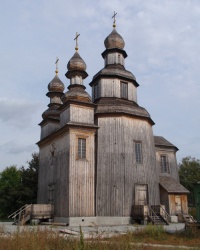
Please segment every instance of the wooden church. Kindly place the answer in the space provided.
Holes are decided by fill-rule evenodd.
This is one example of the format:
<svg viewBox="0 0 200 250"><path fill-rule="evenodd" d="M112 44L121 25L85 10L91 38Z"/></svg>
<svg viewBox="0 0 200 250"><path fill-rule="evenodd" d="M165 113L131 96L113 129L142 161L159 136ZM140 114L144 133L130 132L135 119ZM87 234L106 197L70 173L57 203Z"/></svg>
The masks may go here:
<svg viewBox="0 0 200 250"><path fill-rule="evenodd" d="M179 182L176 154L178 148L161 136L154 136L152 128L154 122L147 110L137 104L137 90L138 84L134 75L124 67L127 54L124 49L125 43L122 37L117 32L114 18L113 30L104 41L105 50L102 54L104 62L104 68L97 73L89 84L92 89L92 97L85 91L84 79L88 76L85 63L78 52L78 43L75 49L75 53L68 62L66 76L69 80L68 90L64 92L65 87L59 78L57 67L55 76L48 86L47 96L51 99L47 110L42 114L41 131L41 137L38 143L40 154L40 160L37 204L51 204L54 209L53 218L54 222L62 222L68 225L104 225L127 224L139 220L143 222L150 220L154 221L162 218L165 222L178 221L180 215L188 215L187 196L188 191ZM77 33L76 42L78 38Z"/></svg>

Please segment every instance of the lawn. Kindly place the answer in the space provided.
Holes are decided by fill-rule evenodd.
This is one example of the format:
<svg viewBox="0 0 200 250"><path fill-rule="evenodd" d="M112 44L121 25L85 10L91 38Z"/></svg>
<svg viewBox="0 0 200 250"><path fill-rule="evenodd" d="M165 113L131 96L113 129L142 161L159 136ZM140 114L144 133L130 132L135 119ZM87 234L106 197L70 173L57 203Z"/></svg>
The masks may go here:
<svg viewBox="0 0 200 250"><path fill-rule="evenodd" d="M79 238L67 237L62 236L54 229L49 229L41 230L41 228L36 226L28 227L22 231L17 230L15 233L9 234L5 234L5 231L3 227L0 227L0 250L68 250L119 250L123 249L127 250L136 249L134 250L165 249L177 249L177 246L184 246L191 247L191 249L200 249L200 230L196 228L189 228L185 230L177 232L173 234L165 232L162 226L155 226L149 225L143 229L139 229L133 232L129 232L125 235L120 235L107 239L103 238L97 238L86 240L81 232ZM173 245L174 248L169 247L166 245ZM155 243L158 246L154 246Z"/></svg>

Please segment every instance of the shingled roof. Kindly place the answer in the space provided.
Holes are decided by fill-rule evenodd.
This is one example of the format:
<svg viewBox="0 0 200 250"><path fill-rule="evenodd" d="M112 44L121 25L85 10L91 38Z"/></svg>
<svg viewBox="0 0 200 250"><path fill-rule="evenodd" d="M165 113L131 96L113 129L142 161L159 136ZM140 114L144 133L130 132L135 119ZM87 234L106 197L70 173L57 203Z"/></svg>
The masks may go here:
<svg viewBox="0 0 200 250"><path fill-rule="evenodd" d="M160 185L169 193L188 193L190 192L177 181L171 177L167 176L161 176L160 179Z"/></svg>
<svg viewBox="0 0 200 250"><path fill-rule="evenodd" d="M178 151L179 149L177 147L165 139L164 137L160 136L154 136L155 147L156 146L165 147L169 147L177 149L175 150Z"/></svg>

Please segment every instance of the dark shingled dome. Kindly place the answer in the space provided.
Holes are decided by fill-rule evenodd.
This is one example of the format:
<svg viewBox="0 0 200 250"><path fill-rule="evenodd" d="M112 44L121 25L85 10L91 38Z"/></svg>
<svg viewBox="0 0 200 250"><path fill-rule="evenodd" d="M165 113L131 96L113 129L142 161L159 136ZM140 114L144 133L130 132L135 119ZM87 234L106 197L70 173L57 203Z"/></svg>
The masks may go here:
<svg viewBox="0 0 200 250"><path fill-rule="evenodd" d="M85 71L86 69L86 64L82 58L80 56L78 52L75 52L75 53L68 63L67 66L68 70L78 70Z"/></svg>
<svg viewBox="0 0 200 250"><path fill-rule="evenodd" d="M64 103L70 100L75 101L79 101L91 103L92 101L90 95L84 90L84 86L71 85L69 90L61 97L62 102Z"/></svg>
<svg viewBox="0 0 200 250"><path fill-rule="evenodd" d="M63 92L64 90L64 85L57 75L53 78L53 79L48 85L48 90L51 92Z"/></svg>
<svg viewBox="0 0 200 250"><path fill-rule="evenodd" d="M105 38L104 44L106 48L106 49L110 49L115 48L123 49L125 45L125 43L122 37L121 38L121 34L120 36L114 28L113 30L106 39Z"/></svg>
<svg viewBox="0 0 200 250"><path fill-rule="evenodd" d="M43 112L42 117L44 119L51 118L55 118L59 119L60 112L59 112L57 108L60 106L56 107L50 107L45 111Z"/></svg>

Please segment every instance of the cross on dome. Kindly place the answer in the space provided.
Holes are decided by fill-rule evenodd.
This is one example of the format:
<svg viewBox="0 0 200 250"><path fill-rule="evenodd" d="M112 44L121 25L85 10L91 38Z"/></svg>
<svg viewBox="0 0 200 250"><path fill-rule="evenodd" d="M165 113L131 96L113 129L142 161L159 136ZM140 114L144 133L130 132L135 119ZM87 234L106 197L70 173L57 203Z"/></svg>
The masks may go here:
<svg viewBox="0 0 200 250"><path fill-rule="evenodd" d="M55 72L57 76L58 73L58 64L59 58L57 56L56 60L55 65L56 63L56 71Z"/></svg>
<svg viewBox="0 0 200 250"><path fill-rule="evenodd" d="M115 16L118 14L114 11L114 15L111 17L114 18L113 24L113 28L117 27L116 26L116 20Z"/></svg>
<svg viewBox="0 0 200 250"><path fill-rule="evenodd" d="M73 39L76 40L76 46L75 49L77 53L78 50L78 37L81 35L77 33L79 32L76 32L76 37Z"/></svg>

